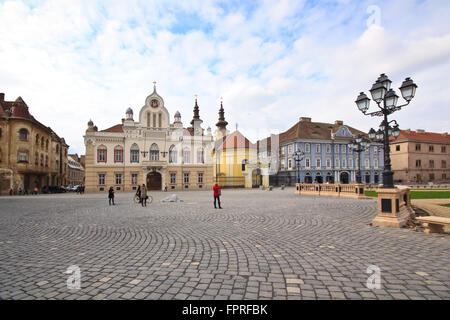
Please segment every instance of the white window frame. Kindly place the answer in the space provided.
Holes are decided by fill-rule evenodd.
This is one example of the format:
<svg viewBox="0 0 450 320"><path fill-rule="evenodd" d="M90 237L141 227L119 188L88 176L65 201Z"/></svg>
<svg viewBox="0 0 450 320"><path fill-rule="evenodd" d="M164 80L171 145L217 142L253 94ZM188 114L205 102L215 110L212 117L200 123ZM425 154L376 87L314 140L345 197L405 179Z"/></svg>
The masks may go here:
<svg viewBox="0 0 450 320"><path fill-rule="evenodd" d="M305 152L309 153L310 151L310 143L305 143Z"/></svg>
<svg viewBox="0 0 450 320"><path fill-rule="evenodd" d="M332 145L328 144L326 146L326 153L331 153L331 146Z"/></svg>
<svg viewBox="0 0 450 320"><path fill-rule="evenodd" d="M170 172L170 184L176 184L176 172Z"/></svg>
<svg viewBox="0 0 450 320"><path fill-rule="evenodd" d="M204 173L202 172L198 172L198 183L204 183L204 179L203 179L204 177Z"/></svg>
<svg viewBox="0 0 450 320"><path fill-rule="evenodd" d="M184 184L189 183L190 177L190 173L188 172L184 172L183 175L183 182L186 183Z"/></svg>
<svg viewBox="0 0 450 320"><path fill-rule="evenodd" d="M131 173L131 184L136 184L134 185L138 184L138 173Z"/></svg>
<svg viewBox="0 0 450 320"><path fill-rule="evenodd" d="M305 166L306 168L310 168L311 167L310 162L310 158L308 157L306 158L305 159Z"/></svg>
<svg viewBox="0 0 450 320"><path fill-rule="evenodd" d="M327 168L331 168L331 158L327 158L326 161L326 166Z"/></svg>
<svg viewBox="0 0 450 320"><path fill-rule="evenodd" d="M116 173L115 176L115 185L122 185L123 179L122 180L123 176L122 173Z"/></svg>
<svg viewBox="0 0 450 320"><path fill-rule="evenodd" d="M106 185L106 174L104 173L99 173L98 176L98 185Z"/></svg>
<svg viewBox="0 0 450 320"><path fill-rule="evenodd" d="M321 159L322 158L318 157L316 159L316 168L319 168L317 169L321 168Z"/></svg>

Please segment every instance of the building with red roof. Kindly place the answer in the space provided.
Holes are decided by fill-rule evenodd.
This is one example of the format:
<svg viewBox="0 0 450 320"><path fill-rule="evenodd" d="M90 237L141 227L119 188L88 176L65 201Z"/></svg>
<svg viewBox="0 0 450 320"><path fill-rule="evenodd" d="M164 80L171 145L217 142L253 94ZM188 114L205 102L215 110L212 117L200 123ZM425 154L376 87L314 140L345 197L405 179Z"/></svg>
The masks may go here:
<svg viewBox="0 0 450 320"><path fill-rule="evenodd" d="M395 181L408 184L411 183L423 184L428 183L450 183L450 137L447 132L440 133L428 132L419 129L415 130L408 129L406 130L401 130L399 136L395 138L391 136L390 151L391 163Z"/></svg>

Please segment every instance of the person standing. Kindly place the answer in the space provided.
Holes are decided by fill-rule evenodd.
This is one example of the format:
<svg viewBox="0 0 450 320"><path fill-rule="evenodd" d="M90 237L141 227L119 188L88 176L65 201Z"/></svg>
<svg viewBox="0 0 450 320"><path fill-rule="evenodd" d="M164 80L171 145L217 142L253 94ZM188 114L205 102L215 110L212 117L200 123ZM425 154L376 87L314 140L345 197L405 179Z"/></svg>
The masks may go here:
<svg viewBox="0 0 450 320"><path fill-rule="evenodd" d="M136 192L136 195L139 199L139 203L141 203L141 187L139 184Z"/></svg>
<svg viewBox="0 0 450 320"><path fill-rule="evenodd" d="M114 200L114 190L112 186L111 186L108 192L109 204L110 206L112 202L112 205L115 205Z"/></svg>
<svg viewBox="0 0 450 320"><path fill-rule="evenodd" d="M141 203L142 207L146 207L147 197L147 189L145 185L146 184L143 184L141 190Z"/></svg>
<svg viewBox="0 0 450 320"><path fill-rule="evenodd" d="M216 204L216 199L218 202L219 209L222 209L220 200L221 192L222 187L217 184L219 183L217 183L213 186L214 204L214 209L215 207L217 210Z"/></svg>

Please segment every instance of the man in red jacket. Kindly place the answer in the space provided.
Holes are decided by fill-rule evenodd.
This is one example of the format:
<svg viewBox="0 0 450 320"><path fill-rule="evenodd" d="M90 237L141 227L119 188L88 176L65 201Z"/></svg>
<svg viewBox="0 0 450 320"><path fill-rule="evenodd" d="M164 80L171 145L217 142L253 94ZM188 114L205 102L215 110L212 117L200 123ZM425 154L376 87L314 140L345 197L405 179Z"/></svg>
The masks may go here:
<svg viewBox="0 0 450 320"><path fill-rule="evenodd" d="M214 202L214 208L216 208L217 210L216 203L216 199L217 199L219 207L219 209L223 209L221 207L220 198L221 192L221 188L217 183L213 186Z"/></svg>

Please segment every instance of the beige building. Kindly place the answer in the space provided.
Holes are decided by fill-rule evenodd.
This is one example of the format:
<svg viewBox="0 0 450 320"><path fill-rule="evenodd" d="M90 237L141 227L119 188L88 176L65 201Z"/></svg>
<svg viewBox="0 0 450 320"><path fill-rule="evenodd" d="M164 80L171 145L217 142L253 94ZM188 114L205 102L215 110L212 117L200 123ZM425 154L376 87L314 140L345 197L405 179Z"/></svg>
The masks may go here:
<svg viewBox="0 0 450 320"><path fill-rule="evenodd" d="M149 190L164 190L165 186L169 190L200 190L212 188L213 179L211 154L213 143L213 137L210 128L205 133L199 114L199 107L195 99L194 114L190 127L184 129L180 113L176 112L171 124L168 110L165 106L163 98L157 93L155 86L152 94L147 97L139 112L136 122L133 117L133 111L130 107L126 112L126 116L121 123L104 130L99 131L90 120L84 138L86 147L85 166L85 184L87 192L103 192L113 186L115 190L126 191L135 191L139 185L145 184Z"/></svg>
<svg viewBox="0 0 450 320"><path fill-rule="evenodd" d="M67 184L68 163L67 159L68 145L50 128L35 119L30 113L27 105L20 96L14 101L5 101L5 94L0 92L0 194L7 194L11 188L17 194L19 190L31 192L36 187L41 191L44 186L59 186Z"/></svg>
<svg viewBox="0 0 450 320"><path fill-rule="evenodd" d="M68 159L68 183L70 186L74 186L84 184L84 180L85 176L84 171L85 171L80 158L77 154L69 154Z"/></svg>
<svg viewBox="0 0 450 320"><path fill-rule="evenodd" d="M409 129L407 130L402 130L397 138L391 138L390 153L392 168L394 172L394 180L398 183L417 183L421 184L432 183L448 183L450 180L450 137L447 132L443 133L438 133L426 132L422 130L413 131Z"/></svg>

